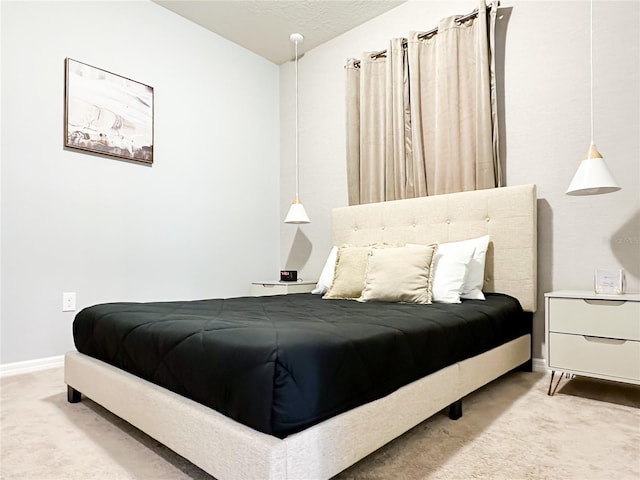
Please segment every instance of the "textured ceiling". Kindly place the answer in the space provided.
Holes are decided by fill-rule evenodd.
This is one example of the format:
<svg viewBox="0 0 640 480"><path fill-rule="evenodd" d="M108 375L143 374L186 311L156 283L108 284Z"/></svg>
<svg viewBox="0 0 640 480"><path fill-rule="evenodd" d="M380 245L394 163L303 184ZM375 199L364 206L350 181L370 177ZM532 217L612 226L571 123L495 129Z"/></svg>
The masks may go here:
<svg viewBox="0 0 640 480"><path fill-rule="evenodd" d="M158 4L277 64L281 64L293 58L294 54L293 44L288 40L291 33L301 33L304 37L304 42L299 45L299 52L303 53L405 2L407 0L153 0Z"/></svg>

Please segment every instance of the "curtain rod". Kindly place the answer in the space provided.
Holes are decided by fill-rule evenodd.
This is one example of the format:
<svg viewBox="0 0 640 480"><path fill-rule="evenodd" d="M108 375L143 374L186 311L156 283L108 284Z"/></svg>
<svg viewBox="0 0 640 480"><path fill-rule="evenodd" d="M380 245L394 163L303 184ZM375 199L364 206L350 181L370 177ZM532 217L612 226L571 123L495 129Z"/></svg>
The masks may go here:
<svg viewBox="0 0 640 480"><path fill-rule="evenodd" d="M459 17L454 21L459 25L477 16L479 12L477 8L470 13ZM438 26L428 31L417 34L419 39L423 39L435 34L438 32ZM385 56L387 52L387 49L374 53L369 56L375 59L380 58ZM360 68L360 60L356 60L353 64L355 68ZM403 40L402 44L403 48L407 48L407 41ZM491 10L493 4L489 4L487 7L487 11ZM495 2L497 7L499 6L499 2Z"/></svg>

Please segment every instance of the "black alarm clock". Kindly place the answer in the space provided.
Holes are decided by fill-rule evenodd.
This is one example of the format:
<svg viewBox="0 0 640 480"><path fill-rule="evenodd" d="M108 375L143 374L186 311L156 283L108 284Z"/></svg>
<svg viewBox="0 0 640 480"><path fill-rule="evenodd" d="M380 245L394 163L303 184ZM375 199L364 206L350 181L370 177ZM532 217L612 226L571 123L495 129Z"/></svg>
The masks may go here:
<svg viewBox="0 0 640 480"><path fill-rule="evenodd" d="M280 273L280 281L287 282L292 282L297 281L297 271L295 270L281 270Z"/></svg>

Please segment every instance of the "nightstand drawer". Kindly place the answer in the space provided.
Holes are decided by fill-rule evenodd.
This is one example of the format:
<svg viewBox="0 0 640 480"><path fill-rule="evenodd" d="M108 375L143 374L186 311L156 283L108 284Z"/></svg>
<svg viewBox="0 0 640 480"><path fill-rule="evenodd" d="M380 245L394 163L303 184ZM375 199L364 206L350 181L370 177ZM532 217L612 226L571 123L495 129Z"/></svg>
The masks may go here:
<svg viewBox="0 0 640 480"><path fill-rule="evenodd" d="M306 293L310 292L315 288L316 282L306 281L289 282L273 281L267 281L263 282L253 282L251 286L251 296L260 296L283 295L297 293Z"/></svg>
<svg viewBox="0 0 640 480"><path fill-rule="evenodd" d="M606 338L588 337L581 335L550 333L549 338L549 367L553 369L566 370L579 374L592 374L624 380L630 380L635 383L640 382L640 342L628 340L615 340Z"/></svg>
<svg viewBox="0 0 640 480"><path fill-rule="evenodd" d="M550 332L572 333L584 335L633 340L640 340L640 302L634 301L567 298L550 298L548 303L549 327Z"/></svg>

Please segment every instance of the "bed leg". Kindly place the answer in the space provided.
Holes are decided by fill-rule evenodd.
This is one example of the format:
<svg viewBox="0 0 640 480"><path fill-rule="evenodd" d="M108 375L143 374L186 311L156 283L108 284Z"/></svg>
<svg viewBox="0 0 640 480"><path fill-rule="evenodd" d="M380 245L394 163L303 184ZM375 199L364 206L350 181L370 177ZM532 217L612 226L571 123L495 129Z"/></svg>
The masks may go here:
<svg viewBox="0 0 640 480"><path fill-rule="evenodd" d="M80 392L76 390L72 387L68 385L67 388L67 399L69 403L77 403L81 401L81 396L82 396L81 392Z"/></svg>
<svg viewBox="0 0 640 480"><path fill-rule="evenodd" d="M533 333L532 335L533 327L533 312L523 312L523 319L527 324L527 332L531 333L530 342L530 350L532 353L534 349L533 342ZM533 372L533 359L531 356L528 360L514 369L516 371Z"/></svg>
<svg viewBox="0 0 640 480"><path fill-rule="evenodd" d="M531 357L529 360L517 367L516 368L517 371L532 372L533 372L533 360Z"/></svg>
<svg viewBox="0 0 640 480"><path fill-rule="evenodd" d="M453 420L456 420L462 417L462 400L460 399L455 402L449 405L449 418Z"/></svg>

